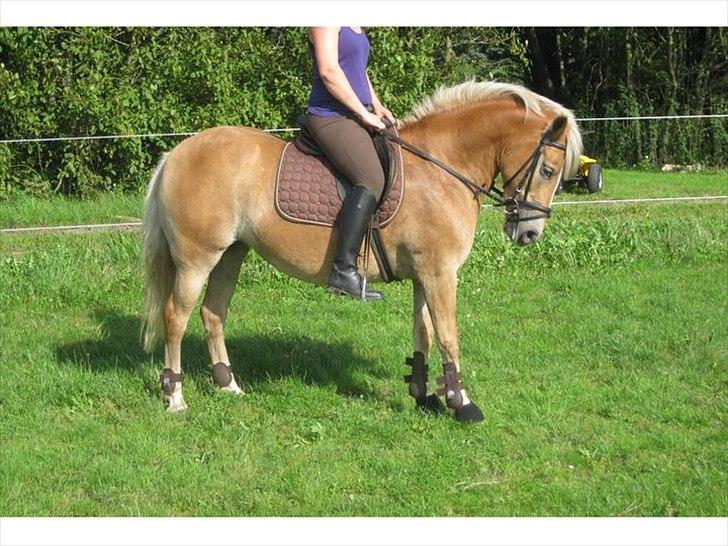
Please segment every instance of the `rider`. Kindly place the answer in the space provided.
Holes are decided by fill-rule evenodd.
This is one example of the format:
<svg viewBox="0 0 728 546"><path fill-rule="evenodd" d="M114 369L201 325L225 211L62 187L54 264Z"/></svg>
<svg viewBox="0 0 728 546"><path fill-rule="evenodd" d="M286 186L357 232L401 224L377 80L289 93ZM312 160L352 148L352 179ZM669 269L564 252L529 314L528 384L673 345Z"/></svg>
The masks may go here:
<svg viewBox="0 0 728 546"><path fill-rule="evenodd" d="M306 121L309 130L320 147L332 163L353 186L345 198L338 222L338 240L331 274L328 285L330 292L345 293L360 299L363 281L357 270L357 257L371 217L384 189L385 177L369 133L386 128L381 118L385 117L394 122L393 114L381 104L372 86L367 73L370 45L368 38L360 27L313 27L308 34L314 59L314 74ZM366 289L366 299L381 299L381 293Z"/></svg>

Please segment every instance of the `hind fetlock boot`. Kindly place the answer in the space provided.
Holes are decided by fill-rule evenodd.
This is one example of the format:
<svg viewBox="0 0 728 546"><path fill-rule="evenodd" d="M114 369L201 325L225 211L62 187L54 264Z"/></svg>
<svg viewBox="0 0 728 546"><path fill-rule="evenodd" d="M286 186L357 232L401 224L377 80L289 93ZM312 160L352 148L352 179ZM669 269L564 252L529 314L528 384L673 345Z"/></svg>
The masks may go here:
<svg viewBox="0 0 728 546"><path fill-rule="evenodd" d="M359 275L357 265L357 258L371 218L377 203L376 197L366 186L356 185L345 197L338 224L338 239L331 276L328 285L328 291L337 294L347 294L362 300L362 290L365 290L364 299L371 300L378 300L382 298L381 293L363 287L363 278Z"/></svg>

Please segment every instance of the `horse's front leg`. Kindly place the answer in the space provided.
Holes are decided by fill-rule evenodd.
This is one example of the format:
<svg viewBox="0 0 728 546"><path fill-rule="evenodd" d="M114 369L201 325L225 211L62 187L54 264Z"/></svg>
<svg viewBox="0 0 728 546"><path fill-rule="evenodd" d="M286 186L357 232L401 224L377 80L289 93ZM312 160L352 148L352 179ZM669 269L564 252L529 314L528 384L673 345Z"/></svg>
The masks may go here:
<svg viewBox="0 0 728 546"><path fill-rule="evenodd" d="M462 383L459 359L459 345L456 318L456 290L457 282L456 271L443 273L424 276L420 281L433 323L439 348L442 356L444 375L437 380L441 388L437 393L445 395L447 406L455 411L455 415L458 421L473 422L483 421L483 414L476 404L471 401L466 392Z"/></svg>
<svg viewBox="0 0 728 546"><path fill-rule="evenodd" d="M437 395L429 391L427 384L428 376L428 358L434 335L434 330L428 307L426 302L424 288L416 279L413 283L413 330L414 356L406 359L406 364L411 366L411 374L405 376L405 382L409 384L409 394L414 398L418 407L425 411L433 413L445 413L445 408Z"/></svg>

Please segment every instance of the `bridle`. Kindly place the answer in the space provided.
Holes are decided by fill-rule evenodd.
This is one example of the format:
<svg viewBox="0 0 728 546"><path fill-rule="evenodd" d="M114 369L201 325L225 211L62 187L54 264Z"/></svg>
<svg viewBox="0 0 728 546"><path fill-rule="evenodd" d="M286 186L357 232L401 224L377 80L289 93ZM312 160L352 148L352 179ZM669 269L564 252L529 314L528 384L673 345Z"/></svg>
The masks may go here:
<svg viewBox="0 0 728 546"><path fill-rule="evenodd" d="M566 145L550 140L548 134L544 134L541 138L539 144L532 154L510 178L504 182L503 187L506 188L521 171L525 170L512 198L504 198L502 190L493 187L501 199L500 205L506 206L506 212L509 221L524 222L532 220L550 218L552 208L527 200L537 165L546 147L551 146L566 153ZM519 212L520 208L537 211L543 214L525 217L520 217Z"/></svg>
<svg viewBox="0 0 728 546"><path fill-rule="evenodd" d="M528 197L537 165L546 147L551 146L566 153L566 145L553 141L547 132L542 136L537 147L515 173L503 183L504 190L519 174L524 173L512 197L505 197L504 191L494 186L488 188L475 182L424 151L405 141L398 136L388 131L381 131L385 137L425 160L433 163L453 176L473 191L477 199L481 195L485 195L494 201L496 206L504 206L509 222L523 222L532 220L549 218L553 209L532 201L528 201ZM518 213L521 208L542 213L521 218Z"/></svg>

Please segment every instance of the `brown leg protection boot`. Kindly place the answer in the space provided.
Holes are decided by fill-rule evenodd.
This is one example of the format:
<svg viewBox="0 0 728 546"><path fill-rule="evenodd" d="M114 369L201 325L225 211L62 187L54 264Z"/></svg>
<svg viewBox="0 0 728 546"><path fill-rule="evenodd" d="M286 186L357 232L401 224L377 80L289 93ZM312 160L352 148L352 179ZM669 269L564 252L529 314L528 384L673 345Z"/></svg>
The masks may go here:
<svg viewBox="0 0 728 546"><path fill-rule="evenodd" d="M442 386L438 391L438 395L445 396L447 406L455 411L455 416L458 421L465 422L479 422L484 420L484 416L478 406L468 399L464 392L464 388L461 379L461 374L456 371L456 367L454 363L447 363L443 365L444 375L437 378L437 383Z"/></svg>
<svg viewBox="0 0 728 546"><path fill-rule="evenodd" d="M431 413L440 414L445 412L445 408L438 396L432 393L428 393L427 384L428 366L425 360L423 353L418 351L414 353L413 357L407 357L405 363L412 368L412 374L404 376L404 381L409 384L409 394L415 399L417 407L424 411Z"/></svg>

